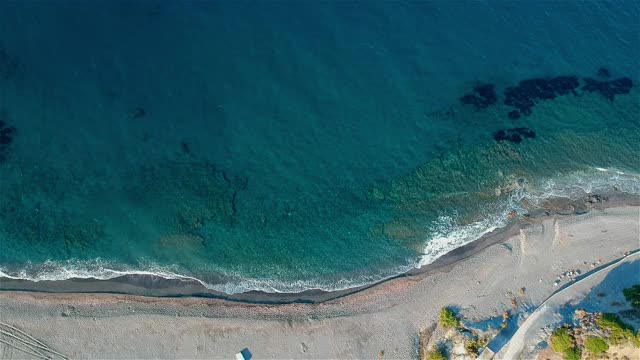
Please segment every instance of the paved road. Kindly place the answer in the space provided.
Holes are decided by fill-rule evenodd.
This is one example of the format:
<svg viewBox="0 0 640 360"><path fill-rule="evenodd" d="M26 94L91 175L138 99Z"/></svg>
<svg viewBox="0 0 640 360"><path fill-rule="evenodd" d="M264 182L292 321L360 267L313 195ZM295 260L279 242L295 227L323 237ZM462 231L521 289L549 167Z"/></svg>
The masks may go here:
<svg viewBox="0 0 640 360"><path fill-rule="evenodd" d="M585 274L582 278L557 291L545 301L522 323L509 341L494 358L499 359L518 359L522 357L528 357L530 352L538 342L546 338L546 333L543 329L550 324L558 323L562 322L563 318L559 313L559 308L570 302L577 303L586 297L594 287L600 284L609 274L613 270L625 264L640 260L640 253L638 250L601 268ZM627 275L632 279L638 276L635 271L637 266L627 267L631 273Z"/></svg>

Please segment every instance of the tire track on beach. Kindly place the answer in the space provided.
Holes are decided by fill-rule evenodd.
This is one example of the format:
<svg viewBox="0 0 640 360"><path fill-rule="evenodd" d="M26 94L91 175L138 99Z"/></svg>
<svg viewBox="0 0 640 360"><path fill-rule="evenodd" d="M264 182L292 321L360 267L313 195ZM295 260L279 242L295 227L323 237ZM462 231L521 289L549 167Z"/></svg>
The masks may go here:
<svg viewBox="0 0 640 360"><path fill-rule="evenodd" d="M68 357L54 350L39 340L25 332L11 325L4 323L0 323L0 343L4 344L4 347L27 354L39 359L59 359L68 360ZM1 354L4 355L4 350Z"/></svg>

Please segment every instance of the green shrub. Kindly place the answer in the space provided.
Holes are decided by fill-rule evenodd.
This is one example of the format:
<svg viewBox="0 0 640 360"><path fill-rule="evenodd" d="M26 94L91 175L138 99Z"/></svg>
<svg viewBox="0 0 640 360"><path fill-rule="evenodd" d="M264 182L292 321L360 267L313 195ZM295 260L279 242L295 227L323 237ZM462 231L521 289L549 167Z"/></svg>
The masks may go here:
<svg viewBox="0 0 640 360"><path fill-rule="evenodd" d="M440 314L440 324L445 328L449 328L456 327L460 326L460 321L452 310L448 308L442 308Z"/></svg>
<svg viewBox="0 0 640 360"><path fill-rule="evenodd" d="M605 352L609 349L609 346L605 340L599 337L597 337L591 336L586 339L584 343L585 348L591 353L595 355L601 354Z"/></svg>
<svg viewBox="0 0 640 360"><path fill-rule="evenodd" d="M569 348L571 349L567 349L564 353L564 359L567 360L580 360L581 358L581 353L582 353L580 348Z"/></svg>
<svg viewBox="0 0 640 360"><path fill-rule="evenodd" d="M574 337L569 333L569 329L565 327L559 327L552 332L550 340L550 344L552 349L556 352L565 352L573 347Z"/></svg>
<svg viewBox="0 0 640 360"><path fill-rule="evenodd" d="M596 320L596 324L601 328L610 330L615 329L622 329L626 327L625 325L617 315L612 313L602 313Z"/></svg>
<svg viewBox="0 0 640 360"><path fill-rule="evenodd" d="M625 298L631 305L634 309L640 309L640 284L636 284L638 285L635 285L630 288L624 289L623 292Z"/></svg>
<svg viewBox="0 0 640 360"><path fill-rule="evenodd" d="M447 360L443 350L438 348L436 348L431 351L427 352L426 355L425 360Z"/></svg>
<svg viewBox="0 0 640 360"><path fill-rule="evenodd" d="M479 337L474 337L465 344L465 349L468 356L475 357L479 355L479 353L480 349L484 348L487 344L487 340L483 338Z"/></svg>
<svg viewBox="0 0 640 360"><path fill-rule="evenodd" d="M623 322L621 320L616 314L606 313L600 315L596 321L596 325L602 329L608 330L610 335L609 338L610 342L615 345L621 344L627 341L635 342L634 339L635 337L632 328Z"/></svg>

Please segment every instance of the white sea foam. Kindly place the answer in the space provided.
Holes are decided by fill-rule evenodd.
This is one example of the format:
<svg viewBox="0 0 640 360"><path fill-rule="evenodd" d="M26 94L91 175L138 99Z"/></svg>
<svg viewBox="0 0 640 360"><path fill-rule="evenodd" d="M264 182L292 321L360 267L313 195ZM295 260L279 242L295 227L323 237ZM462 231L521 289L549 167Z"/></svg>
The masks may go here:
<svg viewBox="0 0 640 360"><path fill-rule="evenodd" d="M422 255L418 264L419 267L430 264L442 256L453 250L471 242L505 225L507 221L506 216L492 216L477 222L465 225L457 225L455 218L448 216L443 216L435 223L433 236L428 239Z"/></svg>
<svg viewBox="0 0 640 360"><path fill-rule="evenodd" d="M139 275L156 276L169 279L177 279L192 280L200 282L198 279L176 273L158 266L151 265L148 269L143 270L125 269L111 269L109 263L97 259L90 261L68 261L64 262L48 261L41 264L28 263L25 267L15 271L11 271L5 268L0 268L0 277L33 281L33 282L66 280L71 278L84 279L88 279L107 280L127 275Z"/></svg>
<svg viewBox="0 0 640 360"><path fill-rule="evenodd" d="M592 171L581 171L540 181L532 187L523 193L523 197L527 199L530 203L538 203L543 200L553 197L561 197L565 198L576 199L589 193L609 193L617 191L629 194L640 195L640 175L636 174L623 172L616 169L594 168L598 172Z"/></svg>
<svg viewBox="0 0 640 360"><path fill-rule="evenodd" d="M250 279L239 276L229 275L229 279L221 284L210 284L196 277L184 275L155 264L140 265L144 270L136 269L118 270L110 268L108 264L96 259L92 261L71 261L63 262L47 261L42 264L30 264L17 271L11 271L0 267L0 278L4 278L37 282L46 281L56 281L72 279L85 279L108 280L129 275L154 276L162 278L197 282L207 289L232 294L254 291L261 291L269 293L294 293L311 290L337 291L366 285L382 281L415 268L414 264L402 266L379 274L358 276L351 279L339 279L335 281L330 280L285 282L265 279Z"/></svg>
<svg viewBox="0 0 640 360"><path fill-rule="evenodd" d="M181 274L181 270L174 267L164 267L151 263L140 264L138 268L129 268L99 260L58 262L48 261L41 264L29 264L18 271L10 271L0 267L0 277L35 281L54 281L74 278L106 280L128 275L156 276L167 279L175 279L196 282L209 289L230 294L240 293L253 290L271 293L293 293L311 290L337 291L372 284L398 275L434 262L438 258L493 231L506 225L509 220L507 214L511 211L521 214L526 212L520 201L525 199L533 205L551 197L559 197L577 199L588 193L620 191L629 194L640 195L640 175L622 172L617 170L598 167L588 171L575 172L571 174L529 183L498 202L490 204L486 207L490 212L481 220L467 224L459 224L457 215L442 216L428 226L432 234L425 242L424 250L418 260L408 259L406 264L374 274L358 274L349 278L305 280L286 282L269 279L256 279L243 277L239 274L226 274L223 283L211 284L196 277Z"/></svg>
<svg viewBox="0 0 640 360"><path fill-rule="evenodd" d="M595 167L593 171L586 170L543 180L526 186L515 191L503 202L494 204L492 213L481 220L470 224L461 225L457 223L455 218L450 216L440 217L431 227L434 231L432 237L427 239L418 267L432 263L438 258L455 249L472 242L497 229L505 226L508 222L508 213L512 211L519 215L525 212L521 202L524 198L531 204L538 204L546 199L554 197L559 198L567 198L575 200L589 193L620 191L629 194L640 194L640 175L625 173L621 171L599 167Z"/></svg>
<svg viewBox="0 0 640 360"><path fill-rule="evenodd" d="M229 294L241 293L253 290L271 293L297 293L309 290L338 291L369 285L392 278L396 276L407 272L417 267L417 263L413 262L409 264L386 270L380 273L368 275L360 275L349 278L308 280L291 281L287 282L268 279L261 279L235 278L235 280L227 282L223 284L209 285L205 285L207 288Z"/></svg>

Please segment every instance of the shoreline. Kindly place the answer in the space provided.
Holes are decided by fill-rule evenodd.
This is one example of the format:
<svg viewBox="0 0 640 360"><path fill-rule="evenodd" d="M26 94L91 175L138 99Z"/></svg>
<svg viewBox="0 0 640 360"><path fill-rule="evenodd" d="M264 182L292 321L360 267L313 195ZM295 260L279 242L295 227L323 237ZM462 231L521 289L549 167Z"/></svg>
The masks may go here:
<svg viewBox="0 0 640 360"><path fill-rule="evenodd" d="M444 271L449 267L482 251L490 246L504 242L524 229L540 223L551 216L566 217L578 216L594 211L623 206L640 206L640 196L625 194L611 194L605 202L592 203L585 199L573 200L558 198L547 199L543 207L531 211L528 215L512 221L505 227L497 229L482 236L478 239L453 250L440 257L431 263L371 284L340 290L330 291L311 289L296 293L272 293L254 290L235 294L229 294L207 288L196 280L182 279L171 279L153 275L130 274L105 280L94 279L96 278L34 281L0 277L0 292L25 291L52 294L112 294L167 298L181 298L185 297L206 298L247 304L266 305L277 305L297 303L304 304L316 304L349 296L399 279L420 280L436 271Z"/></svg>
<svg viewBox="0 0 640 360"><path fill-rule="evenodd" d="M503 242L487 247L471 256L422 274L397 278L342 297L313 304L292 303L279 305L247 303L200 297L152 297L129 295L0 291L0 322L16 327L69 358L227 358L245 348L259 358L380 358L416 358L418 339L435 342L445 333L437 324L441 307L454 307L466 327L482 333L489 326L496 328L506 311L515 319L527 314L554 294L579 278L567 274L588 274L638 249L640 206L615 206L595 210L581 216L544 215ZM609 303L615 300L612 294L597 299ZM14 354L0 344L0 353Z"/></svg>

